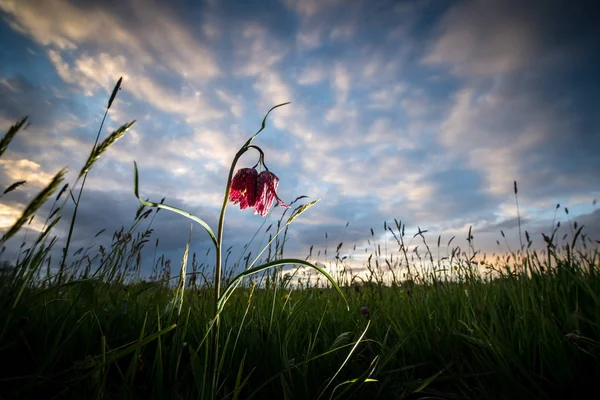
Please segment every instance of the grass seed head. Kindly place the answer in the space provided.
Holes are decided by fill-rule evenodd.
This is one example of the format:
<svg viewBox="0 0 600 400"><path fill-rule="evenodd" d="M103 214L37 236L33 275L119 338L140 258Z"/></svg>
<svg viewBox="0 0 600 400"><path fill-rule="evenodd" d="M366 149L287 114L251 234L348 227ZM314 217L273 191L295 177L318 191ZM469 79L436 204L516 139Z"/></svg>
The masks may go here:
<svg viewBox="0 0 600 400"><path fill-rule="evenodd" d="M136 121L135 120L122 126L115 131L110 135L101 143L93 149L84 166L80 172L78 179L87 174L93 165L108 148L112 145L118 140L133 126Z"/></svg>

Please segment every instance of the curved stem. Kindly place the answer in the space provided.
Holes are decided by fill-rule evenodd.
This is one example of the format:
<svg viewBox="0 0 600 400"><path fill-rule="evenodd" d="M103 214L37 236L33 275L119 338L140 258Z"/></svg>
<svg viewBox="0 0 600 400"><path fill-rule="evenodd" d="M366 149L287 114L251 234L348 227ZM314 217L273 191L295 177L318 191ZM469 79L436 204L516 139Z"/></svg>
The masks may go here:
<svg viewBox="0 0 600 400"><path fill-rule="evenodd" d="M221 267L222 259L222 255L221 251L223 234L224 220L227 205L229 198L234 170L238 160L247 149L243 147L235 156L230 169L227 182L225 194L219 220L217 235L216 257L215 282L215 303L220 298L220 287L222 271Z"/></svg>
<svg viewBox="0 0 600 400"><path fill-rule="evenodd" d="M257 146L253 145L249 145L248 148L252 148L256 149L259 153L259 161L252 167L255 168L260 164L262 163L262 164L268 172L269 169L264 162L264 152Z"/></svg>
<svg viewBox="0 0 600 400"><path fill-rule="evenodd" d="M225 214L229 198L233 176L237 162L242 155L251 148L256 149L260 154L260 160L264 157L263 151L257 146L245 144L238 152L235 156L231 165L228 177L224 199L219 219L216 248L216 259L214 283L215 287L214 292L214 322L211 341L212 343L211 363L213 370L212 394L214 398L217 383L218 353L219 316L219 310L218 305L220 296L222 269L222 244Z"/></svg>
<svg viewBox="0 0 600 400"><path fill-rule="evenodd" d="M237 162L242 155L251 148L256 149L260 155L260 160L264 160L264 152L258 146L252 145L247 145L242 147L235 156L230 169L227 182L225 194L219 220L217 236L216 257L215 282L215 302L217 302L220 296L220 287L222 271L221 267L222 259L221 251L223 232L225 213L229 198L233 176Z"/></svg>

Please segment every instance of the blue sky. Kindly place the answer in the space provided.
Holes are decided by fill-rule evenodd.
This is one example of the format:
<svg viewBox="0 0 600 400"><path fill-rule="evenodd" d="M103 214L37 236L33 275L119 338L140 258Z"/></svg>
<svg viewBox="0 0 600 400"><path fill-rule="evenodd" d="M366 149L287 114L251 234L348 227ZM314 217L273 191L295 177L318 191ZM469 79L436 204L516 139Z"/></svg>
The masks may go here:
<svg viewBox="0 0 600 400"><path fill-rule="evenodd" d="M593 17L599 10L590 2L492 0L372 1L313 0L232 1L88 1L0 0L0 131L4 131L20 117L30 115L31 127L19 135L0 162L0 183L5 187L16 180L27 179L27 186L1 199L0 229L7 230L26 204L60 167L70 166L70 183L87 158L113 86L122 75L123 85L109 113L107 132L135 118L137 123L99 162L88 178L78 221L74 249L88 244L98 230L128 226L138 205L132 189L134 159L141 170L141 196L187 209L215 227L230 162L241 145L257 130L267 109L290 100L292 104L275 110L256 142L265 152L267 165L280 179L279 196L288 202L301 195L322 200L290 227L287 255L305 258L311 245L324 249L326 231L330 255L342 239L345 250L369 248L370 227L383 243L383 221L403 220L410 236L421 226L433 246L441 233L443 243L457 234L456 244L466 247L467 228L472 225L476 247L487 253L502 251L496 244L502 228L513 247L518 241L513 181L518 181L521 219L537 245L542 243L540 232L550 232L556 204L569 207L569 218L587 226L590 236L600 241L600 210L591 202L600 195L600 113L600 84L595 73L600 57L600 29ZM159 251L176 260L181 256L190 229L187 219L162 211L152 225L160 242ZM263 222L263 217L229 207L225 236L227 244L242 246ZM210 241L197 225L192 249L203 254ZM239 168L255 165L256 155L242 157ZM281 216L282 208L275 208L266 226ZM56 232L65 235L66 222ZM557 218L567 221L562 209Z"/></svg>

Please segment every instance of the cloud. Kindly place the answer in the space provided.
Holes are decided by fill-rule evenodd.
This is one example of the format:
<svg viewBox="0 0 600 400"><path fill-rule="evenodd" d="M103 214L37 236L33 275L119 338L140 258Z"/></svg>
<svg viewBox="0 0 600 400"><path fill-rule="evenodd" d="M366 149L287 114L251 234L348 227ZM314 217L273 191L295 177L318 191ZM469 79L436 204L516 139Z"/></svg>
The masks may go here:
<svg viewBox="0 0 600 400"><path fill-rule="evenodd" d="M132 1L122 6L131 10L131 16L125 21L119 11L96 8L86 9L61 0L55 3L27 1L17 3L10 0L4 0L0 5L11 17L11 26L47 47L47 53L59 76L66 82L81 87L89 97L102 87L109 94L119 76L125 77L123 87L139 100L147 102L162 111L181 115L190 123L197 123L213 118L221 118L223 114L207 102L200 86L205 82L220 75L220 71L210 50L196 39L192 33L174 17L171 11L154 4ZM159 70L164 67L186 81L185 85L194 87L193 93L186 92L185 87L176 89L158 82L156 74L148 72L150 66ZM158 11L162 17L156 20L152 17ZM54 21L49 24L42 21ZM96 50L90 54L91 48Z"/></svg>
<svg viewBox="0 0 600 400"><path fill-rule="evenodd" d="M40 170L40 165L32 161L25 159L19 160L0 160L0 165L3 169L6 176L9 180L16 181L26 180L28 184L32 185L39 188L45 187L53 177L53 174L46 173Z"/></svg>
<svg viewBox="0 0 600 400"><path fill-rule="evenodd" d="M314 29L312 30L303 32L299 32L296 37L296 42L298 47L303 50L310 50L319 47L322 42L321 34L319 30Z"/></svg>
<svg viewBox="0 0 600 400"><path fill-rule="evenodd" d="M460 74L473 74L490 76L506 73L525 66L534 55L534 51L537 47L536 28L527 17L523 18L522 13L522 7L516 7L505 1L469 1L454 6L444 17L442 24L442 34L434 43L431 51L423 61L429 64L451 64L454 72Z"/></svg>
<svg viewBox="0 0 600 400"><path fill-rule="evenodd" d="M587 235L592 241L600 242L600 209L595 209L593 212L586 214L581 215L577 217L577 221L580 226L584 226L583 233Z"/></svg>
<svg viewBox="0 0 600 400"><path fill-rule="evenodd" d="M400 95L404 93L406 89L406 85L401 83L397 83L391 87L380 89L373 92L369 94L369 102L368 107L372 109L390 110L397 106L399 99Z"/></svg>
<svg viewBox="0 0 600 400"><path fill-rule="evenodd" d="M11 16L10 25L15 29L30 36L40 44L53 48L60 53L76 50L84 46L91 45L109 52L113 55L123 52L142 66L161 64L178 74L191 79L207 79L219 75L219 69L209 49L197 41L192 33L180 23L170 10L153 2L134 0L121 4L122 9L114 10L77 6L65 0L57 0L52 2L1 0L0 8ZM153 18L158 13L162 18Z"/></svg>
<svg viewBox="0 0 600 400"><path fill-rule="evenodd" d="M346 119L356 117L356 111L348 103L348 99L351 88L351 77L347 68L340 63L336 63L330 77L331 84L335 97L335 105L328 110L325 115L325 119L330 122L340 122Z"/></svg>
<svg viewBox="0 0 600 400"><path fill-rule="evenodd" d="M250 77L254 79L252 87L258 96L257 106L260 107L261 113L276 105L295 100L295 93L287 78L280 70L282 61L288 53L285 42L270 35L267 28L257 23L252 22L242 25L241 30L242 39L236 44L235 55L237 67L234 71L235 76ZM301 104L294 102L294 106L280 107L269 118L275 128L282 129L286 127L291 117L304 115L305 111Z"/></svg>
<svg viewBox="0 0 600 400"><path fill-rule="evenodd" d="M233 116L237 118L241 118L243 114L243 98L239 95L234 95L227 92L221 89L216 90L217 97L230 107L230 111Z"/></svg>
<svg viewBox="0 0 600 400"><path fill-rule="evenodd" d="M514 217L512 218L506 219L499 222L491 225L479 230L479 232L492 232L496 234L502 230L508 230L516 228L521 224L521 226L524 226L530 221L526 218L522 218L519 222L519 218Z"/></svg>
<svg viewBox="0 0 600 400"><path fill-rule="evenodd" d="M32 111L36 110L36 116L30 116L29 122L34 122L42 124L49 124L61 119L66 114L78 112L81 108L71 99L61 98L57 96L47 87L39 87L21 74L4 78L0 80L0 94L3 100L0 112L4 119L9 120L8 124L13 125L19 119L29 115ZM16 138L27 135L30 130L23 130Z"/></svg>
<svg viewBox="0 0 600 400"><path fill-rule="evenodd" d="M270 71L272 67L281 61L287 53L286 47L284 43L269 35L268 29L258 23L251 22L244 24L241 29L241 39L237 45L236 52L237 60L236 64L238 67L236 73L249 76L260 76Z"/></svg>
<svg viewBox="0 0 600 400"><path fill-rule="evenodd" d="M400 104L407 115L412 118L418 118L423 117L430 112L432 103L425 94L421 92L422 93L412 93L401 100Z"/></svg>
<svg viewBox="0 0 600 400"><path fill-rule="evenodd" d="M8 131L9 128L17 121L12 121L3 116L0 115L0 131Z"/></svg>
<svg viewBox="0 0 600 400"><path fill-rule="evenodd" d="M313 85L322 81L326 76L326 69L322 66L309 64L309 65L303 68L299 73L297 79L297 83L300 85Z"/></svg>
<svg viewBox="0 0 600 400"><path fill-rule="evenodd" d="M487 176L486 182L489 192L495 195L509 195L512 190L512 181L517 180L526 188L524 196L555 195L563 190L577 191L582 190L589 191L599 179L580 171L565 169L560 166L569 163L567 149L580 143L593 143L594 139L583 136L578 140L571 136L566 136L566 131L573 135L586 135L585 130L573 129L578 117L572 113L561 109L560 104L549 104L542 99L531 95L532 91L522 91L523 85L517 87L509 84L501 88L484 92L478 95L475 89L463 89L456 95L454 104L444 122L440 137L442 143L456 154L461 154L467 157L471 168L485 171ZM580 162L597 164L597 161L591 153L579 147ZM555 160L563 160L564 163L546 163L547 157L551 157ZM594 117L586 122L591 124Z"/></svg>
<svg viewBox="0 0 600 400"><path fill-rule="evenodd" d="M467 159L470 168L483 171L488 193L497 196L509 196L512 190L512 181L516 179L523 188L526 198L553 197L566 190L576 193L588 192L598 183L598 179L586 173L587 167L580 172L566 166L575 164L570 155L578 154L578 165L599 165L597 159L585 149L598 141L586 132L595 131L598 118L585 110L592 99L590 92L582 88L582 82L589 74L585 67L576 72L572 67L583 60L590 42L590 31L600 32L581 11L560 7L558 2L531 2L524 6L510 1L470 1L453 4L440 20L439 31L423 60L424 64L450 67L452 72L460 77L461 85L455 93L439 134L439 141L454 154ZM561 29L565 35L556 36Z"/></svg>
<svg viewBox="0 0 600 400"><path fill-rule="evenodd" d="M490 1L470 0L453 4L444 15L439 28L442 33L433 41L430 51L423 59L424 64L437 65L435 64L450 65L454 73L465 76L472 75L488 77L510 73L527 68L534 64L544 67L566 62L571 63L572 59L586 56L586 50L593 44L592 32L599 33L597 25L583 7L565 7L563 2L556 0L547 1L541 0L531 1L526 4L515 0L494 0Z"/></svg>
<svg viewBox="0 0 600 400"><path fill-rule="evenodd" d="M115 83L115 77L123 76L123 90L127 90L134 98L148 103L160 110L168 113L179 114L189 123L197 123L213 118L221 118L224 114L207 103L201 91L191 83L187 83L184 88L177 90L159 84L140 71L136 71L124 56L113 57L107 53L101 53L95 57L84 55L76 59L72 66L67 63L53 50L49 50L49 56L56 67L59 74L66 82L81 86L89 96L98 88L105 88L106 92L110 92Z"/></svg>
<svg viewBox="0 0 600 400"><path fill-rule="evenodd" d="M354 26L350 25L345 25L347 26L338 26L332 29L329 37L330 37L331 40L347 40L351 38L352 38L355 33L355 29Z"/></svg>
<svg viewBox="0 0 600 400"><path fill-rule="evenodd" d="M290 8L296 11L300 15L304 17L312 17L330 7L340 4L340 0L283 0L284 4L285 4Z"/></svg>
<svg viewBox="0 0 600 400"><path fill-rule="evenodd" d="M348 71L346 67L341 64L336 64L334 70L332 74L332 80L333 88L337 96L337 101L340 103L347 101L348 96L350 89L350 76Z"/></svg>

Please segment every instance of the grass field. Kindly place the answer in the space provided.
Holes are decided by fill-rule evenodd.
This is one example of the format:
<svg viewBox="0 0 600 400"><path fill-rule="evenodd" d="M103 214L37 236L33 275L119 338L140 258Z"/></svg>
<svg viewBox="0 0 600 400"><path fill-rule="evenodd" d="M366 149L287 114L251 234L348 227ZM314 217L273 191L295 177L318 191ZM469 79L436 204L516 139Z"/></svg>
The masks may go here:
<svg viewBox="0 0 600 400"><path fill-rule="evenodd" d="M21 255L3 270L0 287L0 399L113 399L437 399L526 399L583 398L584 393L593 393L600 378L600 275L598 246L575 223L569 236L558 241L554 231L545 236L547 246L542 252L529 249L530 237L518 251L483 261L474 248L466 252L456 248L443 263L423 253L424 270L410 260L402 223L386 228L398 240L393 260L377 253L369 261L367 278L357 279L341 258L329 265L342 268L333 275L339 286L329 282L325 270L315 270L321 277L318 284L311 284L301 272L316 267L308 261L293 263L283 258L285 241L273 236L257 267L247 258L226 271L221 269L220 251L215 264L199 266L196 259L173 262L174 277L166 260L160 258L150 280L133 279L140 269L140 251L152 238L150 225L142 230L140 222L151 220L159 208L180 212L159 203L142 203L132 226L115 233L110 246L78 252L69 263L50 259L51 250L60 245L51 230L62 216L73 225L77 215L62 215L65 200L79 202L61 188L64 170L37 196L1 242L18 232L45 202L55 200L44 231L22 248ZM126 124L94 148L75 185L83 181L95 161L132 125ZM24 125L23 119L2 139L0 157L13 137ZM291 218L277 226L284 236ZM220 250L222 225L213 240ZM291 213L295 219L312 203Z"/></svg>

